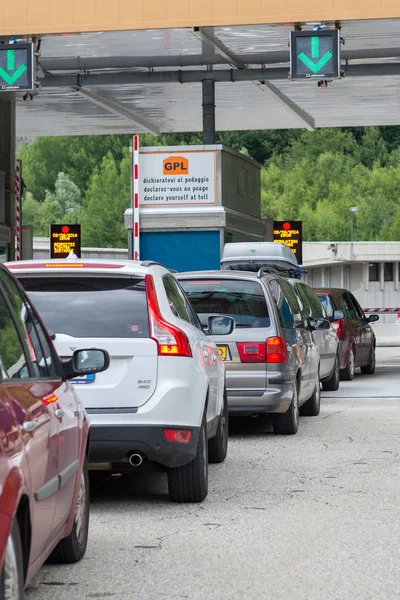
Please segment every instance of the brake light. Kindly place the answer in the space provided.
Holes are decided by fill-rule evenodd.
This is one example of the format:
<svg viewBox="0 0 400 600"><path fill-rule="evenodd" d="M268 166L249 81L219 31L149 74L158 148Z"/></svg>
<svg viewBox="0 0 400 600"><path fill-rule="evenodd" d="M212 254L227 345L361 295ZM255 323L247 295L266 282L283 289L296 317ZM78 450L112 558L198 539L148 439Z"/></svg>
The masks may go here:
<svg viewBox="0 0 400 600"><path fill-rule="evenodd" d="M267 339L266 344L266 363L286 363L288 360L288 356L286 344L282 338L278 337L272 337Z"/></svg>
<svg viewBox="0 0 400 600"><path fill-rule="evenodd" d="M242 363L264 363L266 356L266 350L265 343L250 343L237 343L238 352Z"/></svg>
<svg viewBox="0 0 400 600"><path fill-rule="evenodd" d="M332 321L332 326L338 336L340 336L344 331L343 324L343 320Z"/></svg>
<svg viewBox="0 0 400 600"><path fill-rule="evenodd" d="M46 405L48 405L58 401L59 398L55 395L50 395L42 398L42 402Z"/></svg>
<svg viewBox="0 0 400 600"><path fill-rule="evenodd" d="M190 430L172 429L163 429L163 433L165 437L168 441L187 444L190 440L192 432Z"/></svg>
<svg viewBox="0 0 400 600"><path fill-rule="evenodd" d="M242 363L285 363L288 359L287 350L285 341L279 337L271 337L264 342L256 343L252 342L242 343L237 343L238 352Z"/></svg>
<svg viewBox="0 0 400 600"><path fill-rule="evenodd" d="M150 275L146 275L145 280L149 311L150 337L158 343L158 356L168 356L192 357L191 347L188 339L185 333L177 327L165 321L160 312L158 302L155 291L153 277Z"/></svg>

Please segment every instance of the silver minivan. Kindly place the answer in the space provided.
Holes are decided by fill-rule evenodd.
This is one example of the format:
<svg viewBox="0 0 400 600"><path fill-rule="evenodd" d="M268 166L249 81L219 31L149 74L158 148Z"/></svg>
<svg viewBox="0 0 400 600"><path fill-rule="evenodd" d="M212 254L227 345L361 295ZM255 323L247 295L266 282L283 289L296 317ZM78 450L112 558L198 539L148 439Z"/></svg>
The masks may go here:
<svg viewBox="0 0 400 600"><path fill-rule="evenodd" d="M206 330L209 316L224 315L232 317L235 321L235 329L230 335L212 335L225 365L229 413L233 415L244 415L264 413L273 413L274 432L284 434L293 434L298 430L298 412L312 416L318 415L320 410L320 354L313 338L311 324L303 318L302 311L297 296L289 282L278 274L266 273L262 270L258 273L230 270L175 274L176 275Z"/></svg>

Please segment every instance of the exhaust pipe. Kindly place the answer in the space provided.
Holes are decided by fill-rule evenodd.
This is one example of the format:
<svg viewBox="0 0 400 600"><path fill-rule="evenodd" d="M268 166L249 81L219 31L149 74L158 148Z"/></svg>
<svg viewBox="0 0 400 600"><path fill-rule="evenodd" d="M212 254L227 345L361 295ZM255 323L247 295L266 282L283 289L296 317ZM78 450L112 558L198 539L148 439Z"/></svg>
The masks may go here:
<svg viewBox="0 0 400 600"><path fill-rule="evenodd" d="M133 453L129 458L129 463L134 467L139 467L143 462L143 457L142 455L137 453Z"/></svg>

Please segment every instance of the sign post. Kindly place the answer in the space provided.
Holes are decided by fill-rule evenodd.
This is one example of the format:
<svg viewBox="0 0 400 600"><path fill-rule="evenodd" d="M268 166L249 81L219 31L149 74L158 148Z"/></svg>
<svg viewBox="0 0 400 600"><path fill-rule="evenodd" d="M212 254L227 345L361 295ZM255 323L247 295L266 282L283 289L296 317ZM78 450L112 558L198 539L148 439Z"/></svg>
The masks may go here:
<svg viewBox="0 0 400 600"><path fill-rule="evenodd" d="M290 79L294 80L327 79L331 79L340 78L340 39L339 30L335 29L328 30L308 31L290 31Z"/></svg>
<svg viewBox="0 0 400 600"><path fill-rule="evenodd" d="M132 223L132 256L133 260L140 260L140 225L139 202L139 136L135 135L133 139L132 166L132 214L133 218Z"/></svg>
<svg viewBox="0 0 400 600"><path fill-rule="evenodd" d="M16 171L14 180L15 184L15 260L17 261L21 260L22 254L22 236L21 232L22 226L22 211L21 202L22 180L22 161L17 159L16 164Z"/></svg>
<svg viewBox="0 0 400 600"><path fill-rule="evenodd" d="M274 221L273 236L273 242L282 243L288 246L296 256L299 265L302 265L303 260L302 251L302 221Z"/></svg>
<svg viewBox="0 0 400 600"><path fill-rule="evenodd" d="M17 43L13 44L0 44L0 92L23 90L31 91L35 88L34 77L34 52L32 43Z"/></svg>
<svg viewBox="0 0 400 600"><path fill-rule="evenodd" d="M81 228L80 224L50 224L50 258L63 259L67 258L71 253L77 258L81 258Z"/></svg>

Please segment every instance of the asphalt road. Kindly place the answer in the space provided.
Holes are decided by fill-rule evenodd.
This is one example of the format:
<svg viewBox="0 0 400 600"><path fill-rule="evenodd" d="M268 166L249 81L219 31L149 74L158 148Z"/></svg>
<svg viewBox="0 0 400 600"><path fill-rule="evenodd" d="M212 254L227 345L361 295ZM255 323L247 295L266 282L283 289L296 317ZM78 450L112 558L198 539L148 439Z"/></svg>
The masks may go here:
<svg viewBox="0 0 400 600"><path fill-rule="evenodd" d="M400 500L400 348L378 348L379 368L374 376L357 376L353 382L342 382L339 392L324 394L321 415L315 418L302 418L297 436L273 436L266 420L260 419L233 422L228 459L224 464L210 466L210 495L202 505L173 505L167 499L164 475L156 474L109 482L107 487L94 495L91 510L90 540L86 557L81 563L65 567L45 566L27 592L27 600L79 600L93 598L109 598L113 600L214 600L220 598L224 600L391 600L400 597L399 576Z"/></svg>

